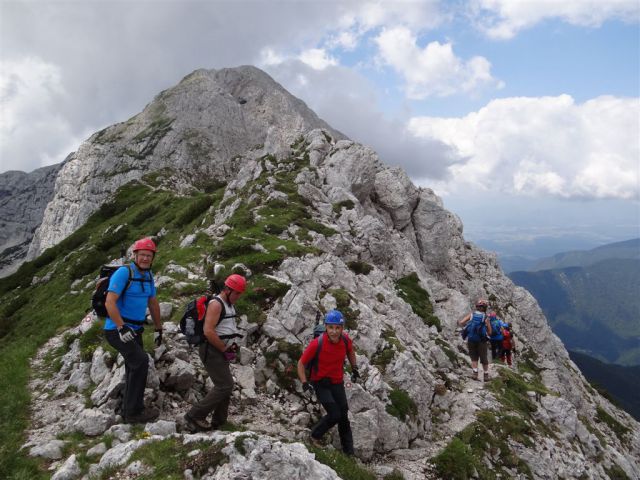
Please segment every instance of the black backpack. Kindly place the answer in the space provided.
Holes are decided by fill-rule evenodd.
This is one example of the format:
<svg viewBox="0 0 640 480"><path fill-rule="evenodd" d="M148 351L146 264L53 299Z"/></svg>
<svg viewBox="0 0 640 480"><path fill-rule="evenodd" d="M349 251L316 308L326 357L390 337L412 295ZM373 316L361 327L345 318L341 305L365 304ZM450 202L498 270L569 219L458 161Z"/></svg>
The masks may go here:
<svg viewBox="0 0 640 480"><path fill-rule="evenodd" d="M213 300L217 301L221 306L221 311L220 320L227 318L233 318L238 315L227 315L223 301L219 297L212 295L203 295L190 301L185 307L184 313L180 321L180 331L184 334L189 345L200 345L206 341L203 330L208 304ZM233 335L221 335L220 338L224 340L231 338L242 338L243 335L235 334ZM204 311L201 316L198 313L198 305L204 305Z"/></svg>
<svg viewBox="0 0 640 480"><path fill-rule="evenodd" d="M128 280L119 297L123 297L125 294L132 281L153 283L153 277L150 271L151 280L144 278L134 278L133 276L134 272L130 264L126 265L103 265L100 270L98 280L91 301L91 305L93 309L99 317L105 318L109 315L106 309L106 299L111 276L121 267L127 267L129 272Z"/></svg>

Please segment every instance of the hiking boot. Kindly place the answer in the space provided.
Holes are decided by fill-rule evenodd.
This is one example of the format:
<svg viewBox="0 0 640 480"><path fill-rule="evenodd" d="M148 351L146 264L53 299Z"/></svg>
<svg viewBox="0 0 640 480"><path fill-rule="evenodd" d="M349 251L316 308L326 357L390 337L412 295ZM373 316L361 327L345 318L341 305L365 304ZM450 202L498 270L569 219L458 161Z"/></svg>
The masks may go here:
<svg viewBox="0 0 640 480"><path fill-rule="evenodd" d="M313 446L317 448L321 448L324 446L321 439L318 439L314 437L310 433L309 438L309 443Z"/></svg>
<svg viewBox="0 0 640 480"><path fill-rule="evenodd" d="M473 372L470 377L473 380L479 381L479 379L478 372Z"/></svg>
<svg viewBox="0 0 640 480"><path fill-rule="evenodd" d="M198 419L193 417L187 413L184 417L186 428L193 433L209 430L211 429L211 425L204 419Z"/></svg>
<svg viewBox="0 0 640 480"><path fill-rule="evenodd" d="M159 416L159 411L155 408L152 407L143 409L141 412L131 415L126 415L124 418L124 422L130 424L143 423L147 423L155 421Z"/></svg>
<svg viewBox="0 0 640 480"><path fill-rule="evenodd" d="M490 381L489 380L489 373L487 372L484 373L484 379L483 377L484 382Z"/></svg>

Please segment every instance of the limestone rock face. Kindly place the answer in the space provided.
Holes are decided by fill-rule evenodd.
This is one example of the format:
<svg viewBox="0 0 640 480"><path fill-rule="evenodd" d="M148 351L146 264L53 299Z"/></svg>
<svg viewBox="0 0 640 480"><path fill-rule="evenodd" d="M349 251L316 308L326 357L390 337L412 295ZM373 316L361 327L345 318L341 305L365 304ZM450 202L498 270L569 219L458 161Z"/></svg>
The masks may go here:
<svg viewBox="0 0 640 480"><path fill-rule="evenodd" d="M57 174L63 165L58 164L37 169L30 173L15 171L9 171L0 174L0 277L7 276L17 269L25 257L33 237L34 230L41 224L46 206L54 195L54 186Z"/></svg>
<svg viewBox="0 0 640 480"><path fill-rule="evenodd" d="M34 258L48 247L56 244L77 229L119 187L133 180L139 180L147 173L168 169L173 172L174 187L179 190L194 188L190 179L199 178L205 182L215 175L226 182L241 168L236 158L250 151L257 156L272 154L278 157L289 153L291 144L304 133L314 128L324 128L337 138L345 138L323 121L300 100L290 94L270 77L255 67L245 66L235 68L216 70L198 70L185 77L178 85L161 93L139 114L125 122L114 125L92 135L64 163L55 182L55 192L29 248L28 259Z"/></svg>

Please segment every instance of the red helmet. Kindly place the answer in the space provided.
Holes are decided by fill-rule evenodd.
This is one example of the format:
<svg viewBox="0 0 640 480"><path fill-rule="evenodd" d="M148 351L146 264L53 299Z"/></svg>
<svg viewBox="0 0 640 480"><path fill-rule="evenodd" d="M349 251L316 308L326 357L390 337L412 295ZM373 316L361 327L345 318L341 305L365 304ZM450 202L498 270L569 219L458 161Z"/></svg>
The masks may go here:
<svg viewBox="0 0 640 480"><path fill-rule="evenodd" d="M148 250L156 253L157 249L155 244L151 238L146 237L138 240L134 243L133 248L134 253L139 250Z"/></svg>
<svg viewBox="0 0 640 480"><path fill-rule="evenodd" d="M238 274L232 274L225 280L224 284L231 289L239 293L243 293L246 288L246 279L242 276Z"/></svg>
<svg viewBox="0 0 640 480"><path fill-rule="evenodd" d="M490 311L489 317L494 318L498 317L497 316L496 312L492 311L491 313Z"/></svg>

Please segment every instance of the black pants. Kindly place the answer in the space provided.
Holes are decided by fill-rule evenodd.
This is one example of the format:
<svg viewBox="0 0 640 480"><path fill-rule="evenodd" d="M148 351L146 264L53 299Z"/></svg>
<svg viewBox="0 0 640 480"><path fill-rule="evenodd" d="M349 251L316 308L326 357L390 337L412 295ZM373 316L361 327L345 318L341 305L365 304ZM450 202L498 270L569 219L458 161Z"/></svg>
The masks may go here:
<svg viewBox="0 0 640 480"><path fill-rule="evenodd" d="M348 416L348 404L343 383L337 384L325 383L322 381L313 383L317 398L327 412L313 428L311 434L314 438L319 439L331 428L338 423L338 430L343 451L348 454L353 454L353 443L352 432Z"/></svg>
<svg viewBox="0 0 640 480"><path fill-rule="evenodd" d="M138 331L135 339L129 342L122 342L118 334L117 330L105 330L105 336L109 344L115 348L124 358L125 372L125 385L123 395L122 413L124 417L135 415L141 412L144 408L144 393L148 371L148 355L143 348L142 330Z"/></svg>
<svg viewBox="0 0 640 480"><path fill-rule="evenodd" d="M492 360L499 359L501 358L502 354L502 340L490 340L491 346Z"/></svg>

